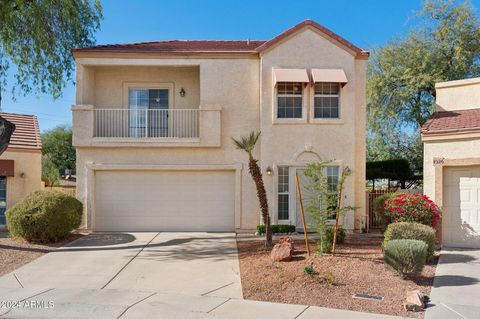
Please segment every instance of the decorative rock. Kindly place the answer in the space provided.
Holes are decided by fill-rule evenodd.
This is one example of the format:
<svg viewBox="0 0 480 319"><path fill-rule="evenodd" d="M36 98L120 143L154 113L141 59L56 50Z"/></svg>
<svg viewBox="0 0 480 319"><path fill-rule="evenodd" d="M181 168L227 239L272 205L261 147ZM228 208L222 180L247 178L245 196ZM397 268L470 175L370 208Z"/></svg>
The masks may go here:
<svg viewBox="0 0 480 319"><path fill-rule="evenodd" d="M423 293L418 290L414 290L412 291L408 291L406 297L406 302L404 303L404 307L407 311L411 311L415 312L422 311L425 307L425 301L426 297Z"/></svg>
<svg viewBox="0 0 480 319"><path fill-rule="evenodd" d="M279 238L278 243L279 244L283 244L285 243L290 244L292 252L293 255L294 249L294 242L292 238L292 237L287 236L283 236Z"/></svg>
<svg viewBox="0 0 480 319"><path fill-rule="evenodd" d="M284 243L279 243L274 246L271 252L271 259L274 261L290 261L292 258L293 252L293 248L291 244L286 242L282 242Z"/></svg>

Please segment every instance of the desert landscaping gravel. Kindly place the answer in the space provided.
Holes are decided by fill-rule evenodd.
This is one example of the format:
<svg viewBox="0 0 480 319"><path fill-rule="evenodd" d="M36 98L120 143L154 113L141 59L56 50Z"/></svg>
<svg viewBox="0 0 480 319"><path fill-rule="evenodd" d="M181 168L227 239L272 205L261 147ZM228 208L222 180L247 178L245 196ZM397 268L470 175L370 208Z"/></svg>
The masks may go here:
<svg viewBox="0 0 480 319"><path fill-rule="evenodd" d="M379 236L356 234L348 234L344 244L339 245L336 256L322 256L315 252L315 243L310 243L311 256L306 255L306 247L302 241L295 241L295 248L296 252L292 261L288 262L272 262L268 251L263 250L263 241L254 240L237 242L239 252L241 276L244 298L256 300L317 306L375 313L422 318L424 313L416 313L406 312L403 307L407 291L418 289L428 295L432 286L436 263L436 258L424 268L422 274L404 280L391 271L385 268L380 244L383 238ZM354 294L365 294L383 297L382 301L374 300L353 299ZM309 275L303 273L304 266L312 265L317 274Z"/></svg>
<svg viewBox="0 0 480 319"><path fill-rule="evenodd" d="M2 231L0 234L0 277L14 270L59 247L82 236L79 234L73 234L65 240L52 244L35 244L29 243L20 239L13 239L8 237L8 233Z"/></svg>

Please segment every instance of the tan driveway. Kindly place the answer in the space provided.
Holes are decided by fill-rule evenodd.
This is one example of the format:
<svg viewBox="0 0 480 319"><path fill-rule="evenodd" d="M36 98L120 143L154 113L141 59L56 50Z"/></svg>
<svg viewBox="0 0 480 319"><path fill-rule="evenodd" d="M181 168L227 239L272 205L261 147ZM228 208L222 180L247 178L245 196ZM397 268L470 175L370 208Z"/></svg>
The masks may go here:
<svg viewBox="0 0 480 319"><path fill-rule="evenodd" d="M113 289L126 289L135 291L173 293L242 298L242 294L235 237L234 233L95 233L75 241L24 266L14 272L0 278L0 287L10 288L21 287L36 289L66 288Z"/></svg>

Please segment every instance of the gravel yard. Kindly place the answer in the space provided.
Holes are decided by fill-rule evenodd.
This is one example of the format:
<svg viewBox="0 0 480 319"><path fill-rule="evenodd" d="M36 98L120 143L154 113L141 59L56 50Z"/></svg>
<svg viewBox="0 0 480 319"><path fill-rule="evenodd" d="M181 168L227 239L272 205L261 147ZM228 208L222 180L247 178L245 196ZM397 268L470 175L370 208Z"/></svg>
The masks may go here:
<svg viewBox="0 0 480 319"><path fill-rule="evenodd" d="M403 308L406 292L410 290L418 289L429 295L434 276L437 258L423 269L422 274L412 278L404 280L391 271L385 269L380 244L383 238L378 236L355 234L348 234L344 244L338 245L337 256L321 256L315 252L315 244L309 245L313 255L307 256L304 241L295 241L296 254L291 262L272 262L269 255L269 251L263 251L263 241L254 240L237 242L239 252L241 276L244 298L256 300L317 306L413 317L422 318L424 313L407 313ZM382 301L355 299L351 297L355 294L366 294L383 297ZM312 265L317 274L309 275L303 273L304 266Z"/></svg>
<svg viewBox="0 0 480 319"><path fill-rule="evenodd" d="M20 239L13 239L8 237L8 233L4 231L0 231L0 277L14 270L59 247L82 236L79 234L73 234L65 240L52 244L35 244L29 243Z"/></svg>

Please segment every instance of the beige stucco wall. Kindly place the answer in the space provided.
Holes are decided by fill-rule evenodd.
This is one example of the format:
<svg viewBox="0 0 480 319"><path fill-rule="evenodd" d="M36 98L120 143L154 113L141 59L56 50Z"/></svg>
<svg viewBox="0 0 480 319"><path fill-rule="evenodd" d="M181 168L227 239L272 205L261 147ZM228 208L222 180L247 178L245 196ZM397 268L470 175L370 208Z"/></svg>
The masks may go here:
<svg viewBox="0 0 480 319"><path fill-rule="evenodd" d="M240 197L240 212L238 228L253 229L259 222L259 209L254 185L248 172L247 157L245 153L234 148L230 138L247 134L253 130L262 132L260 144L255 151L263 170L268 166L305 164L318 159L335 160L339 165L351 167L354 173L347 182L344 203L358 207L356 213L348 216L345 224L346 228L360 228L364 216L365 154L365 61L355 59L354 55L309 29L266 51L261 57L249 55L224 57L220 56L199 58L194 57L142 58L138 54L127 57L77 57L77 104L91 104L95 107L117 107L122 101L122 87L125 82L150 82L171 81L182 84L192 99L196 96L189 92L198 92L197 99L184 105L221 106L221 119L220 144L206 148L189 146L171 147L155 144L131 147L126 143L101 148L98 144L86 143L84 135L81 141L75 137L91 130L83 117L82 121L74 115L74 142L77 147L77 196L82 201L93 196L93 189L95 173L88 169L91 164L174 165L241 165L241 189L237 190ZM286 124L272 124L274 94L271 73L273 67L332 68L344 68L349 82L341 91L341 120L327 121L320 123ZM276 204L276 174L270 176L264 175L272 217ZM180 85L175 84L175 104L182 100L178 94ZM311 88L307 87L305 93L309 95ZM307 113L310 106L307 98ZM91 210L86 216L90 218ZM159 73L153 68L158 67Z"/></svg>
<svg viewBox="0 0 480 319"><path fill-rule="evenodd" d="M220 165L241 163L245 164L247 160L247 155L235 149L231 141L231 136L239 136L259 128L258 110L259 106L259 60L247 58L245 59L193 59L157 60L158 63L172 64L182 66L179 73L184 66L189 65L195 66L199 73L200 91L197 95L196 105L218 105L222 108L221 115L221 136L220 147L204 148L134 147L124 147L106 148L77 146L77 178L78 198L83 201L86 196L86 192L94 192L86 189L87 175L86 162L109 164L119 164L187 165ZM241 177L241 205L240 228L253 229L258 223L258 206L255 195L255 188L245 165ZM125 78L123 72L118 72L110 68L99 68L95 76L97 88L104 91L113 92L121 92L122 84L126 78L130 81L140 81L142 75L133 78L132 74L137 71L129 71ZM113 106L119 103L119 94L103 93L96 92L96 100L103 106ZM155 73L142 68L142 73L155 82L160 80ZM190 90L185 84L187 95L193 96L194 89ZM74 118L74 130L83 124L76 123ZM175 91L177 101L181 100L178 94L179 89ZM170 75L176 76L174 69ZM150 59L147 63L156 63ZM81 98L76 102L86 100ZM112 62L109 58L107 63Z"/></svg>
<svg viewBox="0 0 480 319"><path fill-rule="evenodd" d="M435 87L436 89L436 97L437 111L450 111L480 108L480 78L473 78L464 80L452 81L437 83Z"/></svg>
<svg viewBox="0 0 480 319"><path fill-rule="evenodd" d="M155 84L160 86L164 85L172 88L172 95L171 108L198 109L200 99L199 66L182 67L136 66L103 66L93 68L95 80L93 105L97 108L124 108L128 107L128 103L126 91L128 86L141 86L142 84L149 85ZM183 87L187 94L182 98L179 94L180 89Z"/></svg>
<svg viewBox="0 0 480 319"><path fill-rule="evenodd" d="M7 177L7 209L10 208L30 193L42 189L41 174L41 151L22 150L9 148L0 157L0 159L9 160L14 160L14 177Z"/></svg>
<svg viewBox="0 0 480 319"><path fill-rule="evenodd" d="M345 227L349 229L360 228L364 213L365 167L365 82L364 61L358 60L350 53L325 38L313 30L307 29L263 54L261 60L262 87L261 94L261 129L262 133L261 156L261 167L285 165L302 165L320 159L325 161L333 160L342 167L349 166L354 174L346 181L344 204L358 207L355 218L353 212L346 216ZM276 106L275 93L272 72L273 68L340 68L344 70L348 80L347 84L340 90L340 108L341 118L337 120L313 121L310 117L310 111L312 104L313 89L309 84L304 90L305 107L303 112L308 116L304 121L293 123L289 121L272 123ZM276 179L272 176L268 177L267 190L271 200L273 211L276 207Z"/></svg>

